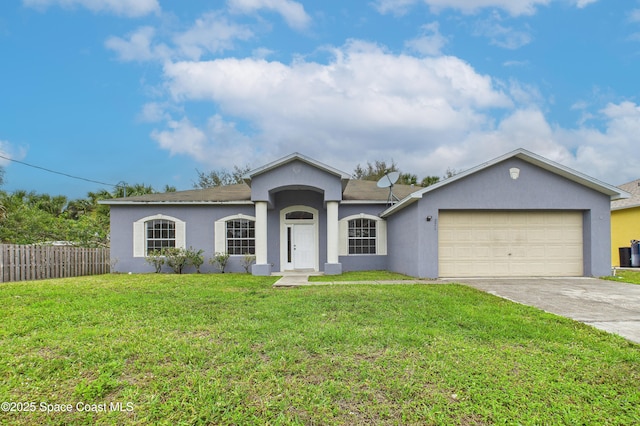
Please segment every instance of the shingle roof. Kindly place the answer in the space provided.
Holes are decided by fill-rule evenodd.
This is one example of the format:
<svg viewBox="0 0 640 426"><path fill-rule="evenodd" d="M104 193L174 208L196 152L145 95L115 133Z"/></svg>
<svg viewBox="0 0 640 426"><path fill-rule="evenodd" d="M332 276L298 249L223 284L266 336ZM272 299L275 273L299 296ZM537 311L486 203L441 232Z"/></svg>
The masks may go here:
<svg viewBox="0 0 640 426"><path fill-rule="evenodd" d="M105 204L146 204L165 203L170 204L195 203L251 203L251 189L246 183L237 184L210 188L152 194L105 200L100 203ZM361 201L384 202L388 200L389 192L388 188L379 188L375 181L355 180L349 180L343 194L343 201ZM408 185L394 185L393 193L399 200L422 188Z"/></svg>
<svg viewBox="0 0 640 426"><path fill-rule="evenodd" d="M631 182L626 183L617 187L631 194L630 198L612 201L611 206L611 210L617 210L636 207L640 206L640 178Z"/></svg>
<svg viewBox="0 0 640 426"><path fill-rule="evenodd" d="M250 201L251 190L248 185L243 183L231 185L221 186L210 188L151 194L106 200L101 203L105 204L123 204L166 203L215 203L246 202Z"/></svg>
<svg viewBox="0 0 640 426"><path fill-rule="evenodd" d="M343 200L349 200L372 201L387 201L389 196L389 188L379 188L376 181L360 180L349 180L348 184L343 193ZM413 192L423 188L409 185L399 185L397 184L393 186L393 193L399 200L404 198Z"/></svg>

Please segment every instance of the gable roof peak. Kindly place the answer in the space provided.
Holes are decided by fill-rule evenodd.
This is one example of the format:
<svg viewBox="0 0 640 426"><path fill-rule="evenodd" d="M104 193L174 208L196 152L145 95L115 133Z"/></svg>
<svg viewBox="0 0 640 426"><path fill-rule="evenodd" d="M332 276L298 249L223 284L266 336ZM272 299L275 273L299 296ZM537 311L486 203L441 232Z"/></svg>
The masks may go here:
<svg viewBox="0 0 640 426"><path fill-rule="evenodd" d="M630 194L612 185L607 184L589 176L536 154L523 148L518 148L501 156L485 162L478 165L439 182L433 185L420 189L404 199L390 207L382 213L382 217L386 217L406 207L421 198L424 194L432 191L502 162L511 158L517 158L582 185L609 196L612 201L622 199L628 198Z"/></svg>
<svg viewBox="0 0 640 426"><path fill-rule="evenodd" d="M246 183L250 185L250 182L254 177L267 172L281 166L296 160L303 162L326 172L338 176L344 181L348 181L351 177L351 175L347 173L327 165L312 158L304 155L298 152L293 152L293 153L252 170L245 174L243 178Z"/></svg>

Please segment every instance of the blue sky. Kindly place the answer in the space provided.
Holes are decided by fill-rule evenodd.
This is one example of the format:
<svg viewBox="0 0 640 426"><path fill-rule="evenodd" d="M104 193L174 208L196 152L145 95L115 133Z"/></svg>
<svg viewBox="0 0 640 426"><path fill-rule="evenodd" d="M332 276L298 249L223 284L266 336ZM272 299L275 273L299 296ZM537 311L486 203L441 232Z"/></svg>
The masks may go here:
<svg viewBox="0 0 640 426"><path fill-rule="evenodd" d="M640 0L394 0L346 1L240 0L215 1L193 0L8 0L0 2L0 155L37 166L104 183L146 183L160 190L166 185L189 190L197 178L197 170L232 169L234 165L256 167L296 151L347 172L368 161L385 160L419 176L442 175L449 169L464 170L521 147L616 186L640 177ZM5 174L4 191L23 189L77 198L107 186L58 175L0 158Z"/></svg>

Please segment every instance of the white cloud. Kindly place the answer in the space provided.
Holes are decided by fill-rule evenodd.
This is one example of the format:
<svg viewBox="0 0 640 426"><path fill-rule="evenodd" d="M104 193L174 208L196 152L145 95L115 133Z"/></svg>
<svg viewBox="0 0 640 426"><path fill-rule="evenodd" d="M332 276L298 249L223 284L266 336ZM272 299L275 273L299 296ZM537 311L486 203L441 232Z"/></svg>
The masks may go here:
<svg viewBox="0 0 640 426"><path fill-rule="evenodd" d="M211 12L203 14L187 31L175 33L172 38L174 43L170 46L155 41L157 30L152 26L143 26L128 34L125 38L114 36L109 37L105 42L105 47L115 52L121 61L164 61L177 58L195 60L199 60L203 55L219 53L232 48L235 40L247 40L253 36L252 31L241 25L230 23L227 18L220 13Z"/></svg>
<svg viewBox="0 0 640 426"><path fill-rule="evenodd" d="M583 8L589 5L598 1L599 0L575 0L576 6L579 8Z"/></svg>
<svg viewBox="0 0 640 426"><path fill-rule="evenodd" d="M526 15L531 15L535 13L538 6L543 6L548 4L553 0L375 0L374 7L381 13L385 13L404 14L410 6L419 3L423 3L427 5L436 13L444 9L455 9L470 14L485 8L495 8L504 10L513 16ZM578 0L578 4L591 2L595 0Z"/></svg>
<svg viewBox="0 0 640 426"><path fill-rule="evenodd" d="M125 61L138 61L161 60L165 60L169 58L171 54L171 50L164 44L153 44L153 40L155 36L155 28L146 26L138 29L127 36L129 37L125 39L113 36L108 38L105 42L105 47L116 52L120 60Z"/></svg>
<svg viewBox="0 0 640 426"><path fill-rule="evenodd" d="M419 58L403 55L392 55L377 46L360 42L353 42L335 52L335 58L328 65L300 60L289 65L262 60L229 58L203 62L165 63L166 84L175 102L201 100L214 102L223 115L248 122L256 132L252 139L255 147L284 155L294 150L301 150L309 155L325 155L331 152L341 152L342 158L362 158L364 152L375 152L397 144L404 153L427 151L442 144L454 143L466 137L468 133L493 126L487 111L496 108L512 108L512 101L508 95L496 89L490 77L478 74L466 63L455 57ZM199 160L204 161L207 156L203 153Z"/></svg>
<svg viewBox="0 0 640 426"><path fill-rule="evenodd" d="M602 129L583 126L572 129L567 129L551 125L540 109L534 107L517 109L496 124L495 128L488 131L471 132L465 138L453 143L440 144L433 149L412 155L396 155L392 158L404 169L414 171L430 171L424 174L442 174L448 167L458 170L464 170L518 148L524 148L557 162L608 183L618 185L638 178L637 155L629 155L637 150L636 136L640 130L640 106L630 102L623 102L619 104L610 104L593 116L603 122Z"/></svg>
<svg viewBox="0 0 640 426"><path fill-rule="evenodd" d="M625 101L618 104L610 103L598 112L597 118L603 121L602 129L583 127L575 130L559 132L561 136L558 141L563 145L576 147L577 151L575 156L568 164L591 175L611 183L620 184L638 178L637 155L632 154L638 150L636 135L640 134L640 106L632 102Z"/></svg>
<svg viewBox="0 0 640 426"><path fill-rule="evenodd" d="M201 18L197 19L193 26L188 30L175 36L174 41L182 57L190 59L198 59L206 53L218 53L233 47L234 40L246 40L252 37L253 33L246 27L230 22L227 18L220 13L214 12L204 14Z"/></svg>
<svg viewBox="0 0 640 426"><path fill-rule="evenodd" d="M150 134L151 138L157 142L160 147L167 150L173 155L186 155L197 159L202 163L212 167L221 168L228 168L230 164L239 165L238 159L242 159L242 163L252 162L257 154L251 140L237 130L234 123L225 121L220 115L215 115L209 118L203 129L195 126L186 116L179 121L168 119L166 123L167 129L161 131L155 130Z"/></svg>
<svg viewBox="0 0 640 426"><path fill-rule="evenodd" d="M160 11L160 6L157 0L23 0L23 5L43 10L51 6L58 5L62 7L69 8L82 7L90 10L95 13L106 12L129 17L139 17Z"/></svg>
<svg viewBox="0 0 640 426"><path fill-rule="evenodd" d="M420 0L376 0L373 4L380 14L385 14L389 13L400 16L405 14L410 8L412 6Z"/></svg>
<svg viewBox="0 0 640 426"><path fill-rule="evenodd" d="M501 24L502 18L496 11L488 19L477 22L474 31L475 35L486 37L490 39L491 44L504 48L514 50L530 43L532 39L531 35L527 31L512 29Z"/></svg>
<svg viewBox="0 0 640 426"><path fill-rule="evenodd" d="M509 61L505 61L502 65L506 67L524 67L529 65L529 61L527 60L507 60Z"/></svg>
<svg viewBox="0 0 640 426"><path fill-rule="evenodd" d="M582 122L575 129L565 129L551 123L545 115L543 98L536 87L516 82L496 82L456 57L444 56L420 58L392 54L373 44L354 41L334 50L334 58L327 65L298 59L290 64L252 58L164 63L165 86L176 104L197 101L212 102L220 113L200 127L186 119L167 121L167 129L154 131L152 138L173 154L188 155L206 164L223 167L239 163L238 158L257 164L297 151L346 171L352 171L355 164L379 159L394 160L405 170L420 175L442 175L448 167L463 170L517 148L522 147L608 182L618 184L637 177L636 156L624 155L635 149L634 135L640 134L640 107L630 102L611 104L593 114L588 123L600 123L599 128L588 127ZM235 125L242 122L242 129L251 128L251 135ZM576 104L575 109L586 109L588 105ZM495 113L503 110L502 118Z"/></svg>
<svg viewBox="0 0 640 426"><path fill-rule="evenodd" d="M206 148L208 139L204 132L193 125L188 118L184 118L180 121L170 120L167 123L168 130L160 131L154 130L151 135L152 139L156 140L160 147L169 151L171 155L182 154L187 154L197 158L201 158L205 156L207 152Z"/></svg>
<svg viewBox="0 0 640 426"><path fill-rule="evenodd" d="M163 120L170 120L170 117L165 110L167 105L155 102L149 102L144 105L141 111L138 115L137 119L141 122L146 122L150 123L159 122Z"/></svg>
<svg viewBox="0 0 640 426"><path fill-rule="evenodd" d="M311 17L305 12L304 7L301 3L290 0L228 0L229 7L232 12L249 14L257 12L261 10L268 10L280 14L290 27L299 30L304 30L311 24Z"/></svg>
<svg viewBox="0 0 640 426"><path fill-rule="evenodd" d="M640 9L635 9L630 12L629 13L629 21L634 22L640 22Z"/></svg>
<svg viewBox="0 0 640 426"><path fill-rule="evenodd" d="M422 33L419 37L405 42L405 46L410 49L423 55L428 55L433 56L440 55L443 47L448 43L448 39L439 32L439 25L436 21L431 23L421 26Z"/></svg>

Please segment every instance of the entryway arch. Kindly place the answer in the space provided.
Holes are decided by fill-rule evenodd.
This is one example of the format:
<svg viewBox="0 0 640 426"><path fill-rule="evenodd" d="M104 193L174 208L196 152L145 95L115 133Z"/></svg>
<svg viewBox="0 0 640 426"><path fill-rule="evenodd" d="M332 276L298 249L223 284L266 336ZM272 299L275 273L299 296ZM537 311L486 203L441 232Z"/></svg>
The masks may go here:
<svg viewBox="0 0 640 426"><path fill-rule="evenodd" d="M280 262L282 271L308 270L319 271L319 250L318 221L319 217L318 210L308 206L300 205L294 205L280 210Z"/></svg>

